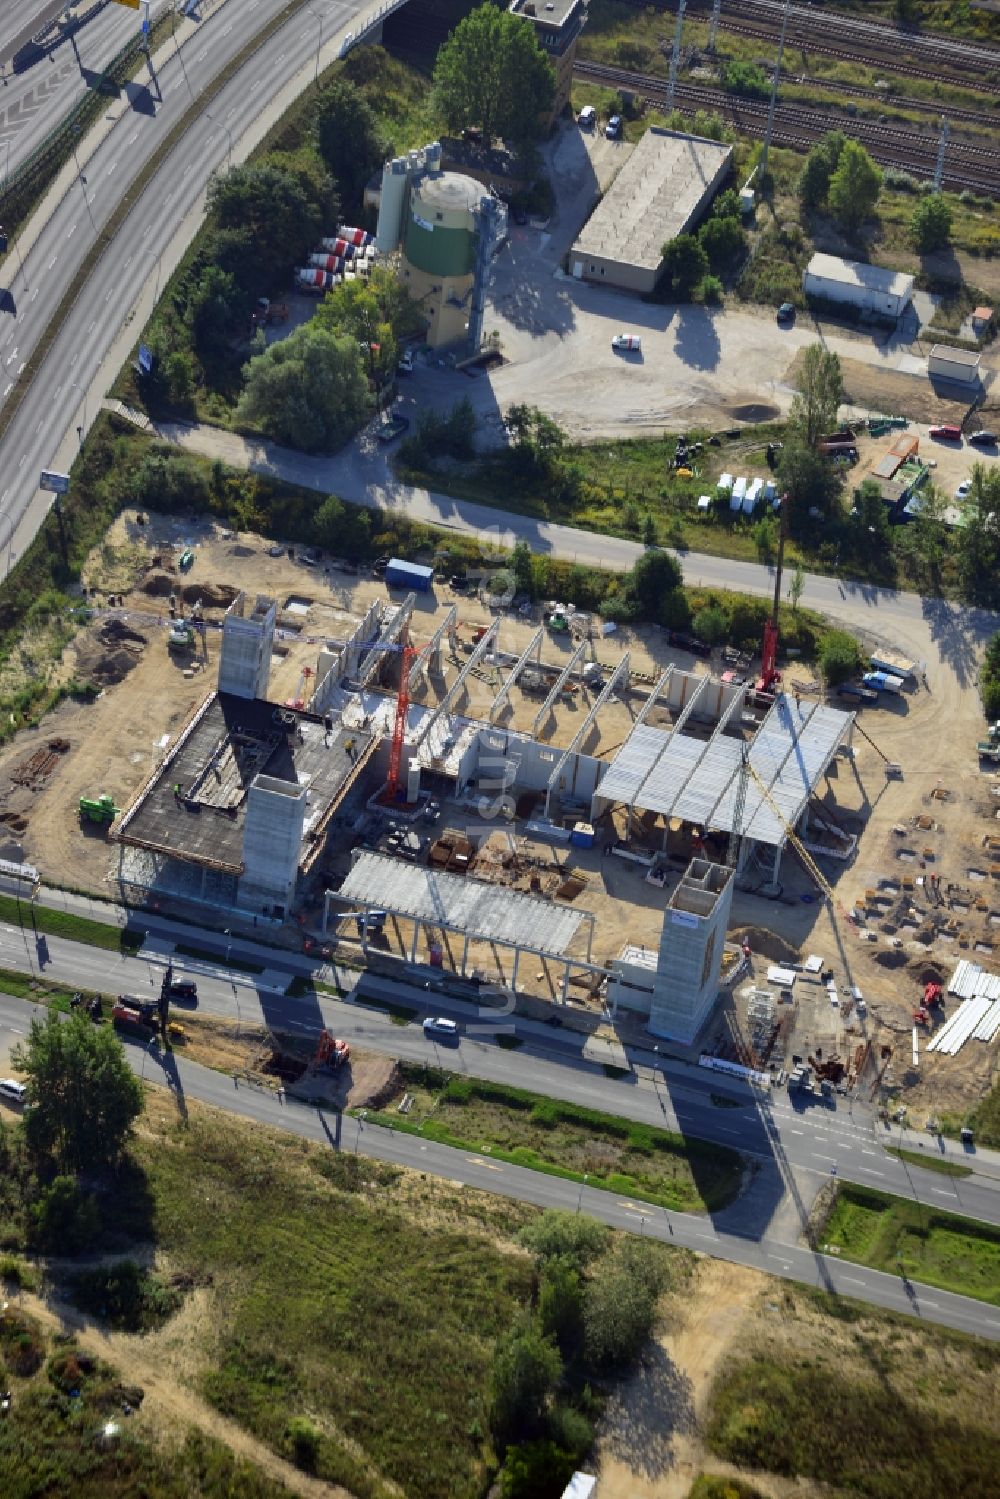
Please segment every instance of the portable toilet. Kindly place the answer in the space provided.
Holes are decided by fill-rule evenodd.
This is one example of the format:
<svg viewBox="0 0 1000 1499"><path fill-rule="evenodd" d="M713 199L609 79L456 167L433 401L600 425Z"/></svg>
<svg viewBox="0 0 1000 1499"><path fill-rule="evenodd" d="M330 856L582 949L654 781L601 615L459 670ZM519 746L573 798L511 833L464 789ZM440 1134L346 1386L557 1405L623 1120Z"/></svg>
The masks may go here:
<svg viewBox="0 0 1000 1499"><path fill-rule="evenodd" d="M732 512L739 512L742 508L744 498L746 493L747 485L747 481L745 477L738 477L735 481L732 488L730 504Z"/></svg>
<svg viewBox="0 0 1000 1499"><path fill-rule="evenodd" d="M731 492L733 485L733 477L730 473L726 472L719 477L717 488Z"/></svg>
<svg viewBox="0 0 1000 1499"><path fill-rule="evenodd" d="M766 502L771 504L774 509L778 509L778 505L774 503L776 498L777 490L775 481L769 479L764 486L763 498Z"/></svg>
<svg viewBox="0 0 1000 1499"><path fill-rule="evenodd" d="M752 514L762 493L763 485L763 481L758 478L754 478L748 488L743 501L743 511L747 514Z"/></svg>

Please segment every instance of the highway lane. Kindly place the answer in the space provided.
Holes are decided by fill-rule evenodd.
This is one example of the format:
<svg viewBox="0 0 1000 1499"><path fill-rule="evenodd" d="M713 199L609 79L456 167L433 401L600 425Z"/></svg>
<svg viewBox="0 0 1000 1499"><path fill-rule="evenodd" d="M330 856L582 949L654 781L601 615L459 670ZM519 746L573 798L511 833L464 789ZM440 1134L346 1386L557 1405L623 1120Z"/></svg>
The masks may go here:
<svg viewBox="0 0 1000 1499"><path fill-rule="evenodd" d="M216 10L178 56L176 49L161 49L150 92L137 102L118 101L115 121L20 262L12 251L6 262L16 313L0 322L0 406L7 402L30 354L84 261L90 275L0 445L4 488L0 496L0 546L6 546L5 570L32 538L50 503L36 491L39 471L52 465L64 439L96 418L96 402L87 400L90 386L144 288L156 291L200 222L202 196L211 173L264 129L261 122L307 85L315 63L318 34L312 15L295 13L224 87L208 109L198 110L181 140L140 198L110 245L104 248L101 234L121 199L170 130L186 119L193 102L246 43L246 38L280 13L288 0L241 0L238 22L228 5ZM331 58L365 6L358 0L322 0L325 56Z"/></svg>
<svg viewBox="0 0 1000 1499"><path fill-rule="evenodd" d="M346 1001L321 993L291 998L283 992L300 963L289 966L280 951L258 949L265 972L257 976L226 967L225 941L198 932L188 935L198 946L219 946L219 959L174 956L175 938L154 933L135 959L54 937L45 938L45 975L66 985L152 997L158 993L165 963L172 957L177 973L196 979L201 1009L250 1025L261 1025L313 1037L324 1026L361 1048L416 1062L430 1061L456 1072L510 1085L737 1148L757 1159L760 1172L741 1214L745 1229L753 1235L798 1196L809 1207L821 1183L835 1170L839 1177L1000 1224L1000 1179L984 1173L961 1179L917 1171L883 1152L883 1143L897 1144L899 1132L886 1133L863 1105L799 1106L781 1091L765 1097L731 1080L664 1059L637 1048L614 1051L566 1027L556 1032L540 1023L517 1019L516 1031L523 1044L516 1052L499 1047L492 1023L471 1017L469 1007L400 983L364 976L361 995ZM363 1004L364 995L426 1006L460 1017L465 1033L458 1047L443 1047L425 1038L419 1025L397 1026L385 1011ZM38 951L31 931L0 924L0 966L38 971ZM930 1136L905 1137L907 1148L935 1148ZM610 1058L628 1068L626 1077L608 1076L604 1069ZM360 977L349 969L335 975L346 988ZM740 1101L740 1106L719 1107L712 1096ZM948 1156L965 1161L965 1155L949 1145Z"/></svg>
<svg viewBox="0 0 1000 1499"><path fill-rule="evenodd" d="M621 1230L640 1234L858 1300L992 1340L1000 1340L1000 1313L989 1305L819 1254L772 1236L756 1241L716 1229L704 1218L662 1210L611 1193L428 1142L251 1087L170 1054L130 1044L125 1049L134 1073L170 1089L182 1114L190 1098L329 1147L397 1164L500 1196L546 1208L580 1211ZM0 1027L24 1025L25 1005L0 994Z"/></svg>
<svg viewBox="0 0 1000 1499"><path fill-rule="evenodd" d="M141 28L141 13L105 0L84 1L76 7L81 20L76 26L52 28L43 47L32 64L14 73L8 66L0 93L0 170L5 181L96 82L104 69ZM8 54L15 28L0 22L0 59ZM172 0L153 0L150 14L154 24L171 6Z"/></svg>

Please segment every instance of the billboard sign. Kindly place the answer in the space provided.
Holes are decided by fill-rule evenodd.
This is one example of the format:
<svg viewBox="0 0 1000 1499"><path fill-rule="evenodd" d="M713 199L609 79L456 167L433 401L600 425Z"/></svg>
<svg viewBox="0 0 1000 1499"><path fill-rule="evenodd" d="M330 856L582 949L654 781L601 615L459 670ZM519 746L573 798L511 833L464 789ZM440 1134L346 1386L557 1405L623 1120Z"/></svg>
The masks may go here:
<svg viewBox="0 0 1000 1499"><path fill-rule="evenodd" d="M68 492L70 487L70 475L63 473L43 470L40 475L39 488L56 494L64 494Z"/></svg>
<svg viewBox="0 0 1000 1499"><path fill-rule="evenodd" d="M150 374L153 368L154 357L150 349L144 344L140 343L138 351L138 363L140 371L144 374Z"/></svg>

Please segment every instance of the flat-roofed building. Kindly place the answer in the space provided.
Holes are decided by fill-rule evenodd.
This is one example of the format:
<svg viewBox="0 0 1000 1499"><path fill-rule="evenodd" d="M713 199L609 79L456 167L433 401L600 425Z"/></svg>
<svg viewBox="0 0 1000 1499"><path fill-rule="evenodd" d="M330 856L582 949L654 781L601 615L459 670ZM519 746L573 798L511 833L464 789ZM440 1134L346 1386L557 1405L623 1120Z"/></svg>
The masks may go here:
<svg viewBox="0 0 1000 1499"><path fill-rule="evenodd" d="M853 306L866 315L894 319L901 317L912 301L915 277L884 267L851 261L835 255L815 253L803 274L803 288L807 297L827 302Z"/></svg>
<svg viewBox="0 0 1000 1499"><path fill-rule="evenodd" d="M653 126L639 141L575 242L569 256L569 269L575 277L642 294L652 293L663 272L662 245L693 227L730 171L733 152L730 145Z"/></svg>
<svg viewBox="0 0 1000 1499"><path fill-rule="evenodd" d="M547 130L569 102L577 41L586 21L587 15L584 0L511 0L509 11L528 20L534 25L537 39L551 61L555 74L555 88L552 108L545 125Z"/></svg>

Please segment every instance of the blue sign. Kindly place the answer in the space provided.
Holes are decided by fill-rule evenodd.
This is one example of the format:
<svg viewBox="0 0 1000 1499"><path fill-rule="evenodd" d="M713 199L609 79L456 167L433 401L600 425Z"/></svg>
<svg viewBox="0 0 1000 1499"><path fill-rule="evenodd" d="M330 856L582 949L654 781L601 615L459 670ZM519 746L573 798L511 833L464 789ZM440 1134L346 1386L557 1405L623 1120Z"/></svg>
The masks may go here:
<svg viewBox="0 0 1000 1499"><path fill-rule="evenodd" d="M68 492L70 485L70 478L68 474L51 471L42 471L40 476L39 485L40 489L59 494L64 494Z"/></svg>
<svg viewBox="0 0 1000 1499"><path fill-rule="evenodd" d="M143 374L150 374L153 368L154 358L153 354L147 346L140 343L138 353L138 362L140 370Z"/></svg>

